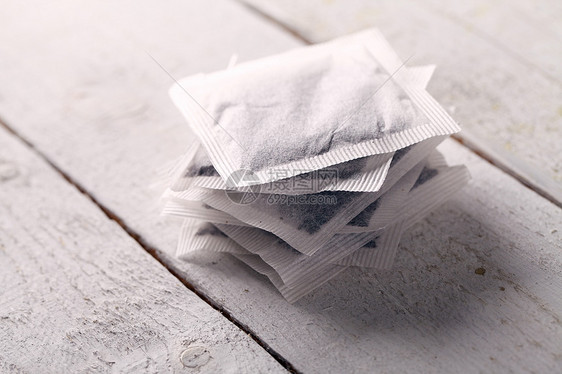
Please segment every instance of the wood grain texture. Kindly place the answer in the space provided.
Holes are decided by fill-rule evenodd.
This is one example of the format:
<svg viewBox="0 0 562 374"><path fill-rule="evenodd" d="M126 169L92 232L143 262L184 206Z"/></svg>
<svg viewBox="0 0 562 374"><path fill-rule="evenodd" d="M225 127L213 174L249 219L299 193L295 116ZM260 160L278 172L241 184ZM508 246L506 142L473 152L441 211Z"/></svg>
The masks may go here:
<svg viewBox="0 0 562 374"><path fill-rule="evenodd" d="M162 8L149 6L149 2L118 2L89 4L88 8L66 1L64 7L52 10L40 9L35 19L26 21L35 11L6 7L10 17L1 24L21 36L16 43L0 32L3 57L0 61L0 117L72 177L159 252L169 266L240 321L301 371L309 373L369 372L556 372L562 369L562 291L561 210L453 141L444 144L443 150L450 162L466 162L475 180L455 198L408 231L403 241L394 271L380 273L352 269L294 305L287 304L266 280L227 255L201 254L184 263L173 258L179 222L158 217L157 191L147 189L156 169L185 150L192 138L183 120L167 98L168 78L145 54L146 49L175 76L223 68L234 51L244 60L270 54L300 45L296 39L232 2L175 1ZM37 25L41 32L25 27L26 23Z"/></svg>
<svg viewBox="0 0 562 374"><path fill-rule="evenodd" d="M511 1L452 1L444 3L436 0L413 1L323 0L302 1L294 0L243 0L297 32L311 42L319 42L373 26L379 28L404 59L411 56L411 64L437 64L437 69L428 89L463 126L462 139L492 160L562 206L562 66L562 8L557 1L536 2L527 0Z"/></svg>
<svg viewBox="0 0 562 374"><path fill-rule="evenodd" d="M287 372L267 352L242 331L190 291L147 253L118 225L106 217L101 210L24 145L0 128L0 373L42 373L118 372L137 373L191 372L222 373Z"/></svg>

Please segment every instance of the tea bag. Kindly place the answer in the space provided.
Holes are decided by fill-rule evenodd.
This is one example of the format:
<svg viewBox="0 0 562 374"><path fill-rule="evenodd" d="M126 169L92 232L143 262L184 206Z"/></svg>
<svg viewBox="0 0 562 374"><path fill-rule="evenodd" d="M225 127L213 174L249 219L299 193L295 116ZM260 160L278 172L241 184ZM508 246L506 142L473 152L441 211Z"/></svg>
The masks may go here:
<svg viewBox="0 0 562 374"><path fill-rule="evenodd" d="M253 253L236 243L214 225L208 222L192 219L185 219L181 229L176 254L177 258L186 258L191 253L201 251L205 251L234 254L251 254ZM378 231L374 239L366 243L363 248L373 252L374 248L386 247L390 241L386 239L394 228L388 228L390 229ZM351 266L366 266L355 254L358 250L340 260L329 261L333 264ZM368 267L377 267L375 264ZM368 261L363 260L366 264Z"/></svg>
<svg viewBox="0 0 562 374"><path fill-rule="evenodd" d="M181 232L177 255L180 258L189 259L189 254L197 251L208 250L219 252L225 251L233 255L249 265L257 271L268 276L271 281L289 302L293 302L321 285L338 274L346 268L340 265L325 264L318 270L311 272L309 277L310 281L305 283L294 281L290 288L279 275L279 273L259 257L239 245L221 232L214 226L204 222L192 220L185 220Z"/></svg>
<svg viewBox="0 0 562 374"><path fill-rule="evenodd" d="M328 242L312 255L305 255L277 237L263 230L247 227L217 224L219 229L243 247L254 254L257 254L277 271L285 284L293 287L304 282L309 282L320 273L329 268L328 264L337 263L361 247L374 240L381 234L382 230L352 234L338 234L332 237ZM404 199L408 192L414 184L423 168L428 163L424 160L411 170L392 187L388 194ZM389 230L386 236L395 236L389 239L396 247L401 234L401 224L397 229ZM378 259L375 266L388 267L394 257ZM395 212L392 208L386 215L388 220L392 219ZM373 214L384 205L384 202L374 208Z"/></svg>
<svg viewBox="0 0 562 374"><path fill-rule="evenodd" d="M235 173L246 171L253 177L233 181L237 187L261 184L293 176L308 170L317 170L358 158L392 152L432 137L447 135L459 131L458 126L422 88L412 87L410 75L394 52L375 29L363 32L322 44L301 48L278 55L241 64L227 70L183 79L169 91L172 98L200 140L219 175L226 181ZM279 176L275 170L285 170L287 175Z"/></svg>
<svg viewBox="0 0 562 374"><path fill-rule="evenodd" d="M427 163L418 179L409 191L406 197L396 194L404 191L399 189L393 194L385 194L354 218L344 227L340 229L337 233L358 233L368 231L375 231L401 218L408 217L419 210L414 217L408 219L407 221L415 222L441 202L447 199L466 184L470 177L466 167L462 166L448 167L442 155L438 151L434 151L428 158ZM162 214L173 215L184 218L191 218L216 223L228 224L244 226L251 226L225 213L217 210L201 202L181 200L168 201ZM375 214L374 210L379 204L383 206L377 209Z"/></svg>
<svg viewBox="0 0 562 374"><path fill-rule="evenodd" d="M305 172L292 177L281 179L271 182L254 186L251 190L255 193L261 193L295 195L318 193L324 191L340 191L375 192L379 190L385 179L394 153L390 153L360 158L322 169ZM169 188L173 191L184 191L190 188L199 187L211 189L234 191L238 190L242 192L247 191L247 187L236 187L235 181L239 179L253 179L254 176L243 171L231 175L229 179L225 181L218 174L211 164L203 148L196 144L196 150L189 152L191 159L180 177L175 179ZM276 170L275 173L279 176L284 176L290 174L285 170Z"/></svg>
<svg viewBox="0 0 562 374"><path fill-rule="evenodd" d="M404 176L401 181L392 186L391 188L357 216L352 219L348 225L361 227L366 226L372 227L379 224L379 226L371 230L362 229L356 232L373 231L383 227L385 223L389 223L396 215L396 211L400 208L409 191L414 184L426 163L421 162ZM186 200L176 198L172 196L163 209L163 214L196 219L207 221L213 223L218 223L242 226L252 226L235 218L227 213L218 210L200 201Z"/></svg>
<svg viewBox="0 0 562 374"><path fill-rule="evenodd" d="M382 225L390 223L408 216L411 212L418 211L422 214L448 198L466 184L470 177L468 171L465 166L459 166L449 167L440 153L436 149L430 155L427 162L416 181L406 195L395 208L394 214L394 218L389 220L388 217L380 217L373 213L376 204L369 206L338 232L343 233L355 233L378 230Z"/></svg>
<svg viewBox="0 0 562 374"><path fill-rule="evenodd" d="M337 192L328 192L306 195L306 201L293 201L283 195L256 194L254 198L246 204L242 204L233 202L233 194L226 195L223 191L205 189L191 189L179 192L168 191L166 196L184 200L198 200L216 209L224 212L249 225L271 232L302 253L311 255L329 241L331 237L368 206L379 198L422 159L430 153L443 138L439 137L427 140L395 153L385 182L378 193Z"/></svg>
<svg viewBox="0 0 562 374"><path fill-rule="evenodd" d="M389 167L391 159L394 153L390 153L360 158L318 170L310 171L301 175L300 182L294 180L299 177L285 178L276 181L263 184L257 191L261 193L296 194L316 193L326 191L376 192L381 187ZM170 190L179 191L192 187L201 187L214 189L229 190L236 189L233 178L252 178L252 176L241 173L232 175L230 179L224 181L213 166L204 149L197 142L192 149L186 153L186 157L181 160L176 167L182 169L181 174L173 176ZM435 66L430 65L408 68L403 68L409 70L410 83L414 86L425 88L434 72ZM287 170L275 170L279 178L288 175Z"/></svg>
<svg viewBox="0 0 562 374"><path fill-rule="evenodd" d="M217 224L219 229L243 247L254 254L258 254L262 259L276 270L285 284L294 287L306 283L312 282L315 278L331 269L330 265L336 264L342 259L351 254L359 248L376 239L382 232L377 231L346 235L335 235L328 242L312 255L305 255L273 235L263 230L247 227ZM416 180L424 165L425 160L412 169L398 182L392 188L389 192L402 197L407 193ZM393 239L397 246L401 230L391 230L386 234L398 236ZM385 205L381 203L378 209ZM386 265L381 262L381 266Z"/></svg>
<svg viewBox="0 0 562 374"><path fill-rule="evenodd" d="M185 219L181 227L176 253L176 257L180 258L184 258L191 253L203 250L211 250L215 252L235 254L247 254L248 251L234 242L214 225L207 222L189 219Z"/></svg>
<svg viewBox="0 0 562 374"><path fill-rule="evenodd" d="M189 254L198 251L206 250L222 252L223 249L247 264L255 270L267 276L274 285L285 298L290 302L294 302L303 296L309 293L337 275L347 268L345 265L328 263L324 262L309 270L306 274L302 274L295 280L285 282L274 267L275 265L271 266L258 255L253 254L223 234L217 233L217 229L202 222L186 220L182 232L182 238L187 238L191 235L197 235L190 240L183 240L179 242L187 246L187 247L177 253L179 258L189 259ZM382 247L386 245L383 234L375 239L382 254L386 253ZM396 242L396 238L392 238L393 233L389 232L387 236L391 238L392 241ZM374 240L369 242L372 247Z"/></svg>
<svg viewBox="0 0 562 374"><path fill-rule="evenodd" d="M258 272L268 277L273 284L288 302L293 303L297 301L301 298L327 282L346 269L348 267L337 265L332 265L325 271L309 283L305 283L297 287L290 287L285 284L274 269L262 260L259 256L251 254L234 254L234 256Z"/></svg>

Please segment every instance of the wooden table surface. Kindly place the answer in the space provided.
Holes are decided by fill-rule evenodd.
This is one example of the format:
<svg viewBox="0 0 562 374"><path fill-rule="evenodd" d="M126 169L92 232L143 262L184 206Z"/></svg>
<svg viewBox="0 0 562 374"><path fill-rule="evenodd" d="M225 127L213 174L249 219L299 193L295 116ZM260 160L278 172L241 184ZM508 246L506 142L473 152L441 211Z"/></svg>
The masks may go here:
<svg viewBox="0 0 562 374"><path fill-rule="evenodd" d="M0 372L135 372L259 373L267 372L338 373L467 372L515 372L562 373L562 57L562 7L558 1L509 1L438 2L311 0L235 0L93 1L4 1L0 19ZM187 150L194 138L166 93L173 81L149 56L154 56L175 78L224 68L233 52L248 61L371 26L379 27L404 58L413 55L410 65L435 63L439 66L428 89L465 129L458 137L439 146L450 163L465 163L474 177L467 187L404 234L395 268L385 272L351 269L293 305L287 303L265 279L228 255L201 254L187 263L173 257L180 222L159 216L158 189L150 188L159 168Z"/></svg>

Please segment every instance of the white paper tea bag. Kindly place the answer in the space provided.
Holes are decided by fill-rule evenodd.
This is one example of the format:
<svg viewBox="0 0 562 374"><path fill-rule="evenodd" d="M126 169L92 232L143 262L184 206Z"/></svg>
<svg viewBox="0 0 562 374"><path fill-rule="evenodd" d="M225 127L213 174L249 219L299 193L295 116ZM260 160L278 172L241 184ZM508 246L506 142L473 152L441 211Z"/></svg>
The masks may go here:
<svg viewBox="0 0 562 374"><path fill-rule="evenodd" d="M408 190L407 196L398 195L404 191L396 190L392 193L386 193L349 222L346 226L340 229L337 233L356 233L378 230L401 219L408 218L408 222L415 222L423 217L428 212L459 190L466 184L470 177L466 167L462 166L449 167L440 153L435 150L430 155L421 175L415 183L415 187ZM185 218L192 218L217 223L250 226L226 213L217 210L200 202L194 201L177 200L168 202L162 213ZM413 219L408 217L415 213Z"/></svg>
<svg viewBox="0 0 562 374"><path fill-rule="evenodd" d="M253 254L238 244L221 231L213 224L207 222L191 219L185 219L182 226L180 233L176 254L177 258L187 259L190 253L201 251L236 254ZM377 263L372 253L384 251L398 243L398 239L392 231L403 224L395 224L394 226L377 232L373 240L369 241L360 249L341 259L330 261L333 265L338 265L368 267L382 268L383 266ZM363 250L366 253L358 257L356 253ZM287 252L292 253L293 249Z"/></svg>
<svg viewBox="0 0 562 374"><path fill-rule="evenodd" d="M281 195L256 194L253 199L246 204L234 203L232 194L228 195L223 191L204 189L194 189L178 192L168 191L166 196L182 200L191 200L200 201L216 209L224 212L247 224L273 233L293 247L304 254L311 255L329 241L331 237L368 206L374 202L397 183L403 176L430 153L443 138L439 137L426 140L396 153L392 160L390 169L386 180L379 192L375 193L340 192L326 192L319 194L305 195L301 202L300 195L296 197Z"/></svg>
<svg viewBox="0 0 562 374"><path fill-rule="evenodd" d="M421 162L410 170L403 178L357 216L352 219L348 224L352 230L345 230L346 227L341 228L343 232L356 232L375 231L392 222L396 217L396 213L401 207L411 189L425 165L425 162ZM235 225L240 226L252 226L239 220L226 213L215 209L200 201L184 200L172 197L170 197L162 212L163 214L185 218L207 221L211 223ZM369 226L369 230L365 229Z"/></svg>
<svg viewBox="0 0 562 374"><path fill-rule="evenodd" d="M190 254L197 251L203 251L226 252L238 258L260 273L266 275L283 296L290 302L294 302L323 284L347 268L345 266L329 264L324 264L320 270L315 271L309 281L305 283L297 282L294 286L290 287L285 284L275 269L270 266L257 255L253 254L239 245L234 241L226 236L215 227L207 223L193 220L185 220L181 232L177 255L179 258L188 259Z"/></svg>
<svg viewBox="0 0 562 374"><path fill-rule="evenodd" d="M259 193L273 193L294 195L332 191L375 192L379 190L386 176L393 153L383 154L360 158L306 173L290 178L286 178L287 170L279 170L275 171L281 179L261 185L259 189ZM174 191L181 191L193 187L199 187L224 190L235 189L233 180L224 181L220 176L203 148L197 141L193 148L186 153L186 157L182 158L170 176L170 189ZM412 86L425 88L434 72L435 65L407 68ZM245 177L239 174L232 177ZM300 181L294 181L301 175ZM181 168L180 174L176 171ZM304 184L304 188L298 188Z"/></svg>
<svg viewBox="0 0 562 374"><path fill-rule="evenodd" d="M316 170L366 156L393 152L428 138L452 134L460 129L425 90L412 86L408 72L389 45L376 30L369 30L326 43L302 48L274 56L242 64L224 71L187 78L171 88L171 97L200 139L217 172L226 180L242 170L250 172L253 177L236 181L237 186L261 184L280 179L275 170L286 170L291 177L305 170Z"/></svg>
<svg viewBox="0 0 562 374"><path fill-rule="evenodd" d="M377 192L385 180L394 153L389 153L360 158L322 169L300 173L296 176L280 179L267 183L253 186L251 190L258 193L296 195L316 193L327 191ZM235 191L235 190L246 191L249 187L235 187L235 181L239 179L251 179L252 176L243 172L234 174L226 182L222 179L212 165L206 155L204 149L197 144L195 152L190 153L191 160L185 168L181 176L173 181L170 186L171 191L182 191L198 187L211 189ZM290 174L285 170L276 170L277 177Z"/></svg>
<svg viewBox="0 0 562 374"><path fill-rule="evenodd" d="M301 298L324 284L336 276L347 268L346 266L332 265L316 278L309 282L298 286L299 287L290 287L283 283L281 278L274 269L262 260L259 256L251 254L232 254L237 258L258 272L268 277L271 282L288 302L293 303L297 301Z"/></svg>
<svg viewBox="0 0 562 374"><path fill-rule="evenodd" d="M385 224L392 223L401 220L406 220L405 228L416 222L437 206L445 201L455 193L464 187L470 178L467 168L462 165L449 167L442 156L436 149L428 158L427 164L423 169L415 183L408 192L404 200L399 205L394 212L394 218L389 220L387 216L383 221L374 214L369 211L370 206L357 216L338 232L342 233L357 233L378 230Z"/></svg>
<svg viewBox="0 0 562 374"><path fill-rule="evenodd" d="M343 263L357 265L362 261L369 261L370 266L374 267L387 268L392 264L393 256L402 231L400 223L383 234L383 230L346 235L337 234L323 246L311 256L304 255L277 237L263 230L247 227L217 224L216 226L229 237L249 251L260 256L264 261L276 270L285 284L293 288L311 281L331 267L328 265L340 264L340 261L368 243L379 240L379 251L373 256L371 251L363 255L354 257ZM424 159L395 184L388 193L398 197L403 200L417 179L421 171L427 163ZM388 220L393 219L395 214L394 208L385 213ZM384 207L384 201L373 208L372 214ZM391 247L388 254L380 249L386 246ZM390 206L397 207L398 203Z"/></svg>
<svg viewBox="0 0 562 374"><path fill-rule="evenodd" d="M343 259L351 255L357 250L365 245L374 241L379 241L379 252L373 256L371 252L362 256L354 257L343 263L357 265L362 261L367 261L375 267L385 268L390 266L394 256L380 256L385 252L381 250L387 245L394 247L388 252L393 252L398 243L402 231L400 226L383 233L383 230L347 235L336 235L311 256L304 255L277 237L263 230L249 227L216 224L218 228L241 246L254 254L258 255L269 265L274 268L286 285L292 288L297 288L323 277L327 276L327 272L334 271L333 264L340 264ZM399 196L402 200L417 179L426 162L424 160L411 170L389 191L389 195ZM394 211L387 212L388 219L393 219ZM374 209L376 210L384 208L384 202Z"/></svg>
<svg viewBox="0 0 562 374"><path fill-rule="evenodd" d="M346 247L343 241L339 244L339 248L333 247L322 256L316 254L310 257L301 254L284 245L281 241L267 238L268 234L262 231L255 229L232 226L219 226L219 228L235 241L254 255L256 255L277 274L284 287L280 288L276 285L285 297L292 302L328 281L344 270L347 264L356 264L360 262L369 262L374 267L387 268L391 266L402 231L402 224L391 227L388 231L373 234L369 237L359 234L344 236L350 245ZM377 240L379 245L375 253L371 246L369 256L359 257L354 257L347 261L352 251L349 246L362 248L360 247ZM386 245L393 246L385 249ZM233 254L238 257L239 253Z"/></svg>

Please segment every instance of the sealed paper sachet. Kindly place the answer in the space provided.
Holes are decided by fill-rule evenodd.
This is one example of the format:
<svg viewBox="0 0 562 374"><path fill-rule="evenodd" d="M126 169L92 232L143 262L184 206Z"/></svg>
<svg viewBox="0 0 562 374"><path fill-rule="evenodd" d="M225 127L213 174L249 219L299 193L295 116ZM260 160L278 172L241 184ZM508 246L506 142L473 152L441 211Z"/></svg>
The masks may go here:
<svg viewBox="0 0 562 374"><path fill-rule="evenodd" d="M378 229L383 225L408 218L408 222L413 220L408 217L415 213L420 218L426 214L434 207L444 200L451 196L468 182L470 177L467 168L463 165L448 167L442 155L437 151L433 151L420 173L415 182L401 200L400 203L394 206L393 218L389 219L385 217L378 216L371 211L376 205L369 206L338 232L343 233L356 233L368 231L374 231Z"/></svg>
<svg viewBox="0 0 562 374"><path fill-rule="evenodd" d="M414 184L424 165L423 161L411 170L399 181L391 186L389 190L378 198L375 202L371 204L357 216L352 219L348 225L358 226L360 227L368 225L373 226L377 224L383 225L387 221L394 218L396 210L398 209L404 200L404 196ZM201 201L191 200L199 198L195 191L186 198L182 199L171 193L168 201L163 211L164 214L172 215L184 218L190 218L202 220L214 223L219 223L236 225L241 226L253 226L235 218L231 215L223 211L218 210L208 205ZM278 196L270 196L271 204L282 204L281 199L295 199L295 203L297 203L296 199L292 197ZM365 225L360 224L364 221ZM360 222L355 224L356 220Z"/></svg>
<svg viewBox="0 0 562 374"><path fill-rule="evenodd" d="M276 178L283 177L263 184L254 185L250 188L246 186L238 187L237 181L255 179L254 175L247 171L243 170L233 174L225 181L212 166L203 148L197 143L194 151L190 152L190 157L183 160L190 160L180 177L175 178L170 187L171 191L184 191L190 188L205 188L218 190L276 194L293 195L311 194L326 191L340 191L373 192L378 191L384 182L394 153L376 155L353 160L340 164L316 170L307 170L292 177L287 177L290 173L286 170L275 170Z"/></svg>
<svg viewBox="0 0 562 374"><path fill-rule="evenodd" d="M337 232L342 233L356 233L368 231L374 231L405 216L410 213L417 211L417 206L422 208L421 214L445 198L450 196L467 183L469 176L466 167L462 166L449 167L440 153L434 150L429 157L418 179L411 184L406 196L397 194L403 194L408 184L404 183L402 189L395 188L382 196L366 208ZM251 226L226 213L215 209L199 201L173 200L167 203L164 209L165 214L186 218L191 218L216 223L246 226Z"/></svg>
<svg viewBox="0 0 562 374"><path fill-rule="evenodd" d="M407 67L377 30L368 30L356 34L230 67L226 70L182 79L170 89L171 98L183 114L197 138L193 145L169 173L164 198L163 214L185 219L179 237L177 256L189 262L192 252L210 251L234 256L258 272L264 274L290 303L298 300L335 277L350 266L388 271L399 256L400 239L410 227L443 203L467 183L469 176L465 166L449 166L435 148L449 135L459 131L459 127L425 89L435 67Z"/></svg>
<svg viewBox="0 0 562 374"><path fill-rule="evenodd" d="M290 177L305 170L315 170L359 158L378 154L389 153L434 136L448 135L459 131L459 127L422 88L412 86L403 64L377 31L370 30L322 44L301 48L278 55L238 65L228 70L183 79L171 88L171 97L199 138L215 168L225 181L232 175L246 170L254 177L236 182L238 186L261 184L280 178L275 170L286 170Z"/></svg>
<svg viewBox="0 0 562 374"><path fill-rule="evenodd" d="M393 153L389 153L360 158L342 163L320 168L313 164L312 169L291 172L287 169L279 168L271 171L272 181L263 184L253 190L263 193L294 194L295 195L328 191L375 192L379 190L386 176ZM247 170L241 170L231 175L225 180L217 173L205 150L198 145L191 149L178 167L182 169L181 175L175 176L170 188L175 191L180 191L192 187L200 187L227 190L236 190L240 179L258 179L253 173ZM435 66L419 66L421 67L408 68L410 83L414 86L425 88L433 73ZM295 174L294 178L289 176Z"/></svg>
<svg viewBox="0 0 562 374"><path fill-rule="evenodd" d="M327 243L331 237L362 211L379 198L433 149L442 139L437 137L417 144L401 152L393 158L388 175L381 189L376 193L365 193L337 191L293 197L284 195L239 193L234 192L226 193L222 191L208 189L190 190L179 192L169 192L168 196L178 199L191 200L198 200L218 210L222 211L247 224L273 233L293 247L303 253L310 255Z"/></svg>

